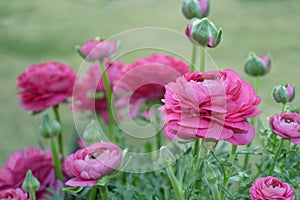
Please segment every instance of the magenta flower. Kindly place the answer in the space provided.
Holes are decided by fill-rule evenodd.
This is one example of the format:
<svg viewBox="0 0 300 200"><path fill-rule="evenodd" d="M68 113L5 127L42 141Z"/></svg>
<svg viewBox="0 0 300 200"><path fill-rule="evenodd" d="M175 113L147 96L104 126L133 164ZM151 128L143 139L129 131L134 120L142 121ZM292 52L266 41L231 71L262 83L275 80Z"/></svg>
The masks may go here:
<svg viewBox="0 0 300 200"><path fill-rule="evenodd" d="M49 188L53 188L57 190L62 186L61 182L60 182L55 178L55 174L52 162L52 156L50 151L42 152L41 148L35 148L31 147L25 150L19 150L11 154L8 159L4 165L0 170L0 191L15 188L13 189L21 188L27 172L30 169L35 177L40 181L40 187L36 194L38 200L45 200L44 196L47 194L50 195L46 189Z"/></svg>
<svg viewBox="0 0 300 200"><path fill-rule="evenodd" d="M85 44L81 46L77 49L81 55L85 58L87 58L93 60L99 60L110 57L110 56L116 52L117 48L117 43L113 42L110 42L106 40L97 38L93 38L85 42Z"/></svg>
<svg viewBox="0 0 300 200"><path fill-rule="evenodd" d="M288 113L283 113L271 116L270 120L270 124L272 129L274 133L283 138L287 138L291 140L292 143L296 144L300 144L300 115L296 113L286 112Z"/></svg>
<svg viewBox="0 0 300 200"><path fill-rule="evenodd" d="M269 176L265 178L258 178L255 183L253 183L250 189L250 198L253 200L267 200L271 199L290 200L294 200L295 198L294 191L290 186L288 183L285 183L280 180L279 179L274 177Z"/></svg>
<svg viewBox="0 0 300 200"><path fill-rule="evenodd" d="M108 142L95 143L85 148L79 150L73 154L72 154L67 157L64 165L66 169L76 177L67 181L65 185L74 186L92 186L96 184L99 179L117 169L121 162L122 158L122 152L120 148L116 145L112 143Z"/></svg>
<svg viewBox="0 0 300 200"><path fill-rule="evenodd" d="M98 61L95 61L91 66L87 72L82 78L81 80L77 80L74 86L73 96L71 108L72 111L94 111L98 113L103 117L106 122L108 121L108 115L104 84L102 78L100 65ZM107 74L112 90L113 90L115 83L119 80L123 73L123 68L125 68L125 64L124 64L119 61L112 62L106 61L107 70ZM115 103L117 110L121 109L124 106L122 101L117 98L113 98L115 99Z"/></svg>
<svg viewBox="0 0 300 200"><path fill-rule="evenodd" d="M0 193L0 199L3 200L29 200L27 193L25 193L22 189L18 188L14 189L15 188L11 188L9 189L1 190Z"/></svg>
<svg viewBox="0 0 300 200"><path fill-rule="evenodd" d="M166 92L164 98L165 105L161 107L162 114L165 120L164 131L165 136L170 139L178 139L187 140L197 138L212 138L218 140L225 140L236 145L245 145L252 141L255 134L254 127L245 119L257 116L261 112L256 107L260 102L260 98L255 92L252 86L239 77L238 73L228 69L222 72L220 71L214 71L202 73L197 72L193 73L188 73L183 77L177 78L176 82L169 83L166 87Z"/></svg>
<svg viewBox="0 0 300 200"><path fill-rule="evenodd" d="M19 90L20 106L27 110L30 110L35 112L39 112L49 107L57 105L66 99L71 96L74 82L76 78L75 72L68 66L61 63L55 62L48 62L41 64L36 64L29 67L18 77L18 82L17 87Z"/></svg>
<svg viewBox="0 0 300 200"><path fill-rule="evenodd" d="M114 90L115 93L121 96L129 98L129 102L132 106L130 113L130 117L135 117L140 107L148 101L160 100L164 97L165 90L164 86L170 82L175 81L177 77L182 75L189 71L189 65L182 61L174 58L172 56L159 54L153 54L153 55L143 58L137 60L133 63L127 67L122 78L118 81Z"/></svg>

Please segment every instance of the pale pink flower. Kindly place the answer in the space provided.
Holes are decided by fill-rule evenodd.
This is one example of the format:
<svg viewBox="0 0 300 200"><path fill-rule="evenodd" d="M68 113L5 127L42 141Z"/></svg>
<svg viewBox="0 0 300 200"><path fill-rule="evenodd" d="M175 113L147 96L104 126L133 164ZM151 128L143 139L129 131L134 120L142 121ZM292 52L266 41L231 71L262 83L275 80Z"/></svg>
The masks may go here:
<svg viewBox="0 0 300 200"><path fill-rule="evenodd" d="M274 133L283 138L287 138L291 140L292 143L296 144L300 144L300 115L296 113L288 112L284 113L283 113L271 116L270 120L270 124L272 129Z"/></svg>
<svg viewBox="0 0 300 200"><path fill-rule="evenodd" d="M218 140L225 140L236 145L245 145L252 141L255 134L254 127L245 119L257 116L261 112L256 107L260 102L260 98L255 92L252 86L239 77L238 73L228 69L224 71L214 71L202 73L198 72L188 73L184 76L177 78L176 82L169 83L166 87L166 92L164 98L165 105L161 109L165 120L164 131L165 136L170 139L180 139L187 140L197 138L212 138Z"/></svg>
<svg viewBox="0 0 300 200"><path fill-rule="evenodd" d="M54 170L53 166L52 155L50 151L43 152L40 148L29 147L28 149L24 150L19 150L11 154L8 159L0 170L0 191L7 189L16 188L14 189L21 188L27 172L30 169L33 175L38 179L40 183L40 187L38 191L36 191L36 195L38 200L45 200L45 195L50 193L45 189L50 188L59 189L60 186L62 186L61 182L56 179Z"/></svg>
<svg viewBox="0 0 300 200"><path fill-rule="evenodd" d="M72 68L68 66L58 62L47 62L42 64L36 64L29 67L18 77L18 82L17 87L20 100L20 106L27 110L30 110L35 112L39 112L49 107L57 105L71 96L76 75Z"/></svg>
<svg viewBox="0 0 300 200"><path fill-rule="evenodd" d="M79 50L81 54L85 57L89 59L95 60L99 60L110 57L112 54L116 52L117 48L117 43L108 41L106 40L95 38L93 38L85 42L85 44L79 47Z"/></svg>
<svg viewBox="0 0 300 200"><path fill-rule="evenodd" d="M65 185L74 186L92 186L96 184L99 179L117 169L121 162L122 158L122 152L120 148L116 145L112 143L108 142L99 142L85 148L83 148L72 154L67 157L64 165L67 171L68 171L76 177L67 181Z"/></svg>
<svg viewBox="0 0 300 200"><path fill-rule="evenodd" d="M288 183L285 183L280 180L279 179L274 177L269 176L265 178L258 178L255 183L253 183L250 189L250 198L253 200L269 200L273 199L288 200L294 200L295 198L294 191L290 186Z"/></svg>
<svg viewBox="0 0 300 200"><path fill-rule="evenodd" d="M0 200L29 200L27 193L25 193L22 189L18 188L14 189L15 188L11 188L9 189L1 190L0 193Z"/></svg>
<svg viewBox="0 0 300 200"><path fill-rule="evenodd" d="M123 97L127 97L130 105L132 105L130 116L135 117L140 107L148 101L152 101L156 100L160 101L163 97L165 90L164 86L170 82L175 81L177 77L182 75L189 71L189 65L182 61L171 56L167 55L158 54L154 54L149 57L143 58L137 60L126 68L122 77L117 83L114 89L115 93Z"/></svg>

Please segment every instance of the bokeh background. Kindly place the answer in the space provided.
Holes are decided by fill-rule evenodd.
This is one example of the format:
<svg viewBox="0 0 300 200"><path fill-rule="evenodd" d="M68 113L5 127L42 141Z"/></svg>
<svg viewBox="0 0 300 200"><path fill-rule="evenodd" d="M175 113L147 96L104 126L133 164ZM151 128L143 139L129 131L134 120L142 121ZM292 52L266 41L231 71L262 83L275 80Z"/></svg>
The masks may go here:
<svg viewBox="0 0 300 200"><path fill-rule="evenodd" d="M0 116L0 161L1 165L12 151L30 146L37 146L41 138L38 133L38 127L42 115L31 116L30 112L26 111L19 107L16 88L17 76L23 72L30 64L39 63L51 60L62 62L71 66L77 71L80 67L82 60L74 51L74 46L92 37L99 36L107 38L126 30L144 27L161 27L183 32L188 21L181 15L180 6L181 0L65 0L53 0L49 1L31 0L26 1L18 0L0 0L0 87L1 91ZM259 54L271 53L273 58L271 73L261 79L260 94L263 99L261 106L263 112L261 119L267 123L266 118L274 113L279 112L280 108L271 98L271 92L274 85L289 83L298 85L297 93L300 94L299 64L300 58L300 0L211 0L211 11L209 17L218 27L222 27L224 31L224 41L215 49L208 50L210 55L219 69L232 68L236 70L248 81L252 81L251 77L247 76L243 70L244 62L248 55L249 51L254 51ZM76 132L72 114L66 104L60 108L62 113L64 136L67 141L72 141L76 136ZM297 96L292 106L300 106L300 100ZM136 41L143 40L144 35L136 35ZM128 55L123 61L129 63L133 61ZM161 42L169 38L160 38Z"/></svg>

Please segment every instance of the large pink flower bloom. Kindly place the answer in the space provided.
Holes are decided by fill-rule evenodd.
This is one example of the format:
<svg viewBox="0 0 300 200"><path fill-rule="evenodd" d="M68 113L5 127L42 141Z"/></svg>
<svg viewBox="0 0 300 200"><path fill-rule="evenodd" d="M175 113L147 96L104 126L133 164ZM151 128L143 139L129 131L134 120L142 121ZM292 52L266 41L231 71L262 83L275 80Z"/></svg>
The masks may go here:
<svg viewBox="0 0 300 200"><path fill-rule="evenodd" d="M79 47L79 50L83 56L93 60L99 60L105 58L107 58L113 54L117 49L117 43L113 42L110 42L106 40L95 38L93 38L85 42L85 44Z"/></svg>
<svg viewBox="0 0 300 200"><path fill-rule="evenodd" d="M250 189L250 196L252 200L266 200L268 199L293 200L295 199L294 190L290 187L288 183L285 183L278 179L274 177L269 176L265 178L258 178L255 183L253 183Z"/></svg>
<svg viewBox="0 0 300 200"><path fill-rule="evenodd" d="M91 66L81 80L77 80L74 87L72 103L71 107L72 111L95 111L99 113L105 120L107 122L108 115L106 99L105 94L105 89L102 77L101 69L100 65L98 61L95 61ZM112 62L106 61L105 63L107 67L107 74L110 84L112 90L117 80L119 80L123 73L123 69L126 65L119 61ZM121 100L115 98L115 104L117 109L121 109L123 106ZM98 97L96 96L102 93L102 97Z"/></svg>
<svg viewBox="0 0 300 200"><path fill-rule="evenodd" d="M0 199L3 200L27 200L29 199L27 193L26 194L23 190L19 188L15 189L13 188L9 188L11 189L7 189L0 191Z"/></svg>
<svg viewBox="0 0 300 200"><path fill-rule="evenodd" d="M66 159L64 166L70 172L77 177L71 179L66 182L66 185L73 186L92 186L96 184L99 179L115 170L120 165L122 158L122 152L120 148L116 145L112 143L108 142L95 143L85 148L79 150L73 154L69 155Z"/></svg>
<svg viewBox="0 0 300 200"><path fill-rule="evenodd" d="M270 124L274 133L278 135L283 138L287 138L291 140L292 143L296 144L300 144L300 115L296 113L286 112L288 113L283 113L272 116L271 116L270 120Z"/></svg>
<svg viewBox="0 0 300 200"><path fill-rule="evenodd" d="M18 82L17 87L19 90L20 106L27 110L38 112L43 110L49 107L57 105L63 101L67 98L71 96L74 82L76 78L75 72L68 66L61 63L55 62L48 62L41 64L36 64L29 67L18 77Z"/></svg>
<svg viewBox="0 0 300 200"><path fill-rule="evenodd" d="M137 60L126 68L125 72L121 79L117 83L114 92L126 98L127 95L129 103L133 105L131 112L131 116L135 116L138 110L146 101L157 100L161 100L165 92L164 86L170 82L175 81L177 77L182 75L188 72L189 68L188 64L176 59L171 56L158 54L153 54L151 56Z"/></svg>
<svg viewBox="0 0 300 200"><path fill-rule="evenodd" d="M244 145L252 141L255 134L254 128L250 123L246 121L246 118L251 118L257 116L260 112L256 107L260 102L260 98L255 92L252 86L241 79L237 73L232 70L226 70L224 71L214 71L202 73L197 72L193 73L188 73L183 77L177 78L176 82L169 83L166 87L166 93L164 99L165 104L161 109L165 119L164 132L165 136L171 139L181 139L186 140L196 138L212 138L218 140L225 140L233 144L240 145Z"/></svg>
<svg viewBox="0 0 300 200"><path fill-rule="evenodd" d="M36 194L38 200L45 200L44 195L49 194L46 190L46 188L51 188L58 189L62 184L55 178L55 174L52 162L52 156L50 151L42 152L41 148L35 148L31 147L25 150L19 150L11 154L8 159L4 165L0 170L0 191L6 189L17 188L21 188L23 182L25 178L27 171L30 169L35 177L40 181L40 187Z"/></svg>

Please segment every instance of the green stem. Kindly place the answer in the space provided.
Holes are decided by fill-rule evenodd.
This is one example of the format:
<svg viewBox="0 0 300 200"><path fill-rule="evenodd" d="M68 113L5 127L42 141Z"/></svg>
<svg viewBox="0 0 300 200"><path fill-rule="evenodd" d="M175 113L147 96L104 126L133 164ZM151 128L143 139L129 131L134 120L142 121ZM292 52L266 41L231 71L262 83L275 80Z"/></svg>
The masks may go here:
<svg viewBox="0 0 300 200"><path fill-rule="evenodd" d="M285 108L286 104L284 103L282 103L281 113L282 111L282 114L285 110Z"/></svg>
<svg viewBox="0 0 300 200"><path fill-rule="evenodd" d="M259 76L256 76L255 78L255 82L254 89L257 94L259 93L259 89L260 81Z"/></svg>
<svg viewBox="0 0 300 200"><path fill-rule="evenodd" d="M29 194L30 199L32 200L36 200L35 192L34 191L30 191Z"/></svg>
<svg viewBox="0 0 300 200"><path fill-rule="evenodd" d="M190 68L191 72L195 72L196 68L195 70L196 58L197 47L198 46L194 45L192 47L192 55Z"/></svg>
<svg viewBox="0 0 300 200"><path fill-rule="evenodd" d="M97 186L96 185L92 187L90 193L89 200L96 200L97 190Z"/></svg>
<svg viewBox="0 0 300 200"><path fill-rule="evenodd" d="M114 115L116 120L115 122L118 123L116 114L115 109L114 103L113 103L111 87L110 88L109 80L107 75L105 66L104 61L105 60L100 60L101 69L102 73L103 81L106 93L107 108L108 112L109 131L110 135L110 139L112 139L114 130Z"/></svg>
<svg viewBox="0 0 300 200"><path fill-rule="evenodd" d="M106 185L102 186L100 186L101 196L102 196L102 200L109 200L110 199L109 196L108 190Z"/></svg>
<svg viewBox="0 0 300 200"><path fill-rule="evenodd" d="M202 47L201 52L201 57L200 68L200 72L204 72L205 70L205 58L206 54L205 47Z"/></svg>
<svg viewBox="0 0 300 200"><path fill-rule="evenodd" d="M277 160L282 150L283 145L284 143L284 139L281 139L281 140L278 147L276 152L275 155L273 165L272 165L268 174L270 176L272 176L272 174L275 168Z"/></svg>
<svg viewBox="0 0 300 200"><path fill-rule="evenodd" d="M170 165L166 167L166 171L172 185L175 191L175 192L177 199L178 200L184 200L184 190L183 192L181 183L178 182L177 178L176 178L171 165Z"/></svg>
<svg viewBox="0 0 300 200"><path fill-rule="evenodd" d="M214 200L220 200L220 195L219 190L217 184L212 184L211 186L213 197Z"/></svg>
<svg viewBox="0 0 300 200"><path fill-rule="evenodd" d="M193 153L194 157L197 157L198 155L199 149L200 139L198 138L196 138L194 142L194 149Z"/></svg>
<svg viewBox="0 0 300 200"><path fill-rule="evenodd" d="M62 157L61 159L61 163L65 162L64 161L64 155L63 142L63 138L62 133L61 131L58 135L58 146L59 152ZM60 125L62 126L62 125L58 109L58 104L57 106L53 106L53 110L55 117L56 121L59 122Z"/></svg>
<svg viewBox="0 0 300 200"><path fill-rule="evenodd" d="M225 174L224 173L223 185L222 183L223 189L221 191L221 192L220 196L222 200L226 199L225 198L225 191L224 189L227 189L228 181L230 177L231 172L231 168L228 168ZM230 154L229 161L232 165L234 162L237 149L237 146L236 145L232 145L232 149Z"/></svg>
<svg viewBox="0 0 300 200"><path fill-rule="evenodd" d="M201 164L202 159L207 156L207 150L204 144L204 139L202 139L200 147L200 150L198 152L197 163L196 167L197 166L198 173L201 173L201 171L199 171Z"/></svg>
<svg viewBox="0 0 300 200"><path fill-rule="evenodd" d="M51 138L50 140L50 144L52 153L54 168L56 176L59 180L63 182L63 177L62 173L61 168L59 157L57 150L56 143L54 138Z"/></svg>

